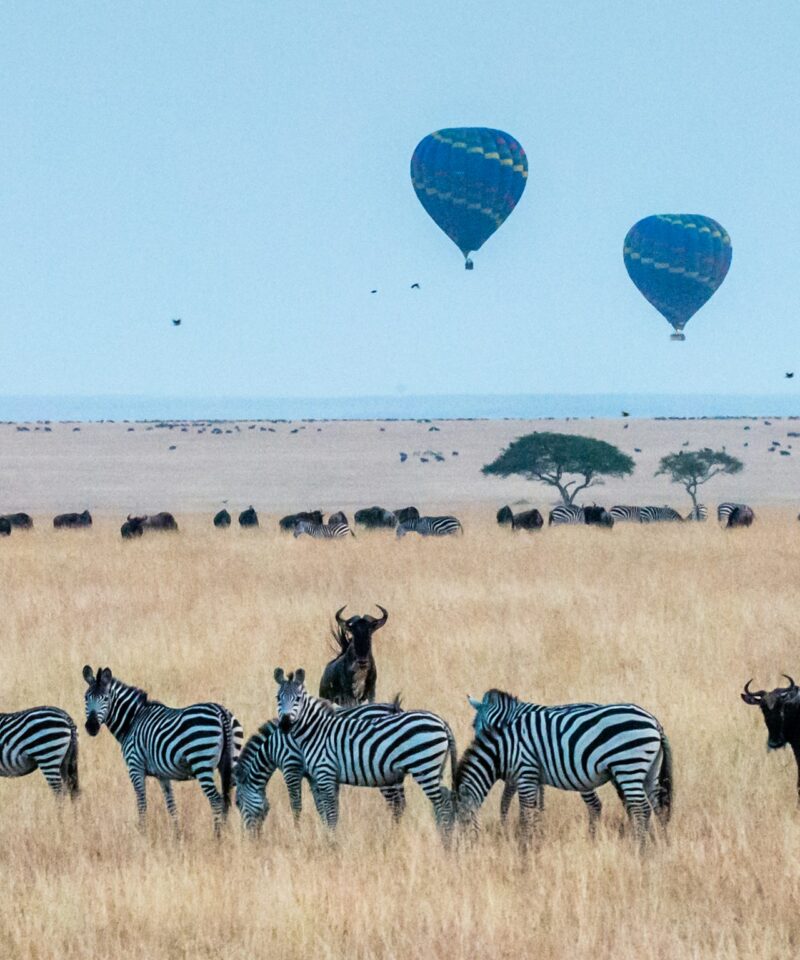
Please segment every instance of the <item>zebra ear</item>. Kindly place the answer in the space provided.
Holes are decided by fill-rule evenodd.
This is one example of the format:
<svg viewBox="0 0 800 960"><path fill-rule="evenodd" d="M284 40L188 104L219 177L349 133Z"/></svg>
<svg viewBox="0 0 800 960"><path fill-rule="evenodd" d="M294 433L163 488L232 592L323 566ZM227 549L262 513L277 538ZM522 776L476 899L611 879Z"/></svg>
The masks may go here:
<svg viewBox="0 0 800 960"><path fill-rule="evenodd" d="M83 667L83 677L87 685L91 685L94 681L94 672L88 664Z"/></svg>
<svg viewBox="0 0 800 960"><path fill-rule="evenodd" d="M285 682L285 677L284 672L282 668L279 667L274 670L274 678L277 683L281 684Z"/></svg>
<svg viewBox="0 0 800 960"><path fill-rule="evenodd" d="M305 678L305 673L304 669L300 668L295 671L294 675L294 679L296 683L303 685Z"/></svg>
<svg viewBox="0 0 800 960"><path fill-rule="evenodd" d="M113 678L111 668L105 667L100 670L98 674L98 679L102 684L106 685L110 684Z"/></svg>
<svg viewBox="0 0 800 960"><path fill-rule="evenodd" d="M469 703L476 711L480 709L483 705L482 701L476 699L469 695L468 694L467 699Z"/></svg>

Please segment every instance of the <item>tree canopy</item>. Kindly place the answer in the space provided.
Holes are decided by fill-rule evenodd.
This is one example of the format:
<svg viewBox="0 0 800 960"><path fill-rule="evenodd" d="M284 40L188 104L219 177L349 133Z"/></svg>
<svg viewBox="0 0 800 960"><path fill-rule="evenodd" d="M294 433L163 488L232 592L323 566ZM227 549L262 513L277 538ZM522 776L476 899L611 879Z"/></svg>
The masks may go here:
<svg viewBox="0 0 800 960"><path fill-rule="evenodd" d="M696 508L697 502L697 488L719 474L737 474L743 470L743 462L723 451L714 451L707 447L702 449L668 454L661 459L656 475L669 475L671 482L683 485Z"/></svg>
<svg viewBox="0 0 800 960"><path fill-rule="evenodd" d="M567 505L572 504L577 493L589 487L602 484L605 476L622 477L630 475L636 467L633 459L611 444L593 438L576 435L545 432L536 432L516 439L491 463L483 466L483 474L502 476L519 475L556 487Z"/></svg>

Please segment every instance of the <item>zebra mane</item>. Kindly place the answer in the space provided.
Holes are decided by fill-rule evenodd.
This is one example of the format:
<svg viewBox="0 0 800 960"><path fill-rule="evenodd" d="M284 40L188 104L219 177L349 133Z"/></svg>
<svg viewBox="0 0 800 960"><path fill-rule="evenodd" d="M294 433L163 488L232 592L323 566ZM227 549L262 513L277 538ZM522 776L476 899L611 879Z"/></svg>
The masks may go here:
<svg viewBox="0 0 800 960"><path fill-rule="evenodd" d="M161 705L161 701L151 699L146 691L134 685L128 684L122 681L115 676L112 681L112 688L117 692L132 693L138 702L143 705L150 704L154 704Z"/></svg>
<svg viewBox="0 0 800 960"><path fill-rule="evenodd" d="M242 751L237 762L237 768L241 767L246 768L257 753L265 740L269 739L279 731L279 727L273 719L263 724L254 735L249 738Z"/></svg>
<svg viewBox="0 0 800 960"><path fill-rule="evenodd" d="M503 706L510 706L512 707L519 703L518 697L508 692L496 688L492 688L484 695L489 698L490 702L503 704Z"/></svg>
<svg viewBox="0 0 800 960"><path fill-rule="evenodd" d="M478 736L474 737L472 741L464 751L458 762L453 779L453 793L457 794L467 772L472 765L473 758L477 755L485 755L486 746L490 743L496 743L498 739L498 732L492 728L488 728Z"/></svg>

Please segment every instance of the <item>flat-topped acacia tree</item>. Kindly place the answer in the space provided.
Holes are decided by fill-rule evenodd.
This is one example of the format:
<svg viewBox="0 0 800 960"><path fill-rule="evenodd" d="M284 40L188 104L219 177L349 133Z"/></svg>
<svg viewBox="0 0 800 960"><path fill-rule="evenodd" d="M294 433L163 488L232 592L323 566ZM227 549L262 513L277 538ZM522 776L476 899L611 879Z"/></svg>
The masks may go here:
<svg viewBox="0 0 800 960"><path fill-rule="evenodd" d="M681 451L663 456L655 475L669 475L671 482L683 485L692 500L694 515L697 509L697 488L719 474L733 475L743 471L743 462L723 451L713 451L709 447L694 451Z"/></svg>
<svg viewBox="0 0 800 960"><path fill-rule="evenodd" d="M516 439L491 463L481 468L484 474L504 477L518 475L555 487L559 492L565 505L571 505L578 493L590 487L603 484L603 477L626 477L634 471L635 464L632 458L607 442L584 436L546 432L536 432Z"/></svg>

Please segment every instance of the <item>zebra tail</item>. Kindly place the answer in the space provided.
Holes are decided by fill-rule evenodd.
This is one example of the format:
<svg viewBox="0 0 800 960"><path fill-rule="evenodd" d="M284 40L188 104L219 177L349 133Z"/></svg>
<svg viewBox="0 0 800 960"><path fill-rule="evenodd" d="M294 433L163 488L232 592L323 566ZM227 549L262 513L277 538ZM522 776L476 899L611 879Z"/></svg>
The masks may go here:
<svg viewBox="0 0 800 960"><path fill-rule="evenodd" d="M62 781L66 787L71 799L75 799L79 794L78 761L78 738L77 729L73 726L71 733L70 743L62 761L61 770Z"/></svg>
<svg viewBox="0 0 800 960"><path fill-rule="evenodd" d="M232 723L232 716L224 707L221 711L221 716L223 727L223 741L220 759L218 767L221 779L221 791L223 803L223 815L227 814L231 806L230 795L232 785L235 747L233 738Z"/></svg>
<svg viewBox="0 0 800 960"><path fill-rule="evenodd" d="M662 825L666 826L670 819L672 811L673 795L673 763L671 747L668 739L662 730L661 738L662 754L662 760L657 790L657 802L655 806L655 812Z"/></svg>
<svg viewBox="0 0 800 960"><path fill-rule="evenodd" d="M458 762L457 751L455 738L451 730L448 725L447 729L449 756L450 754L451 774L451 785L453 796L455 796L456 782L456 774Z"/></svg>

